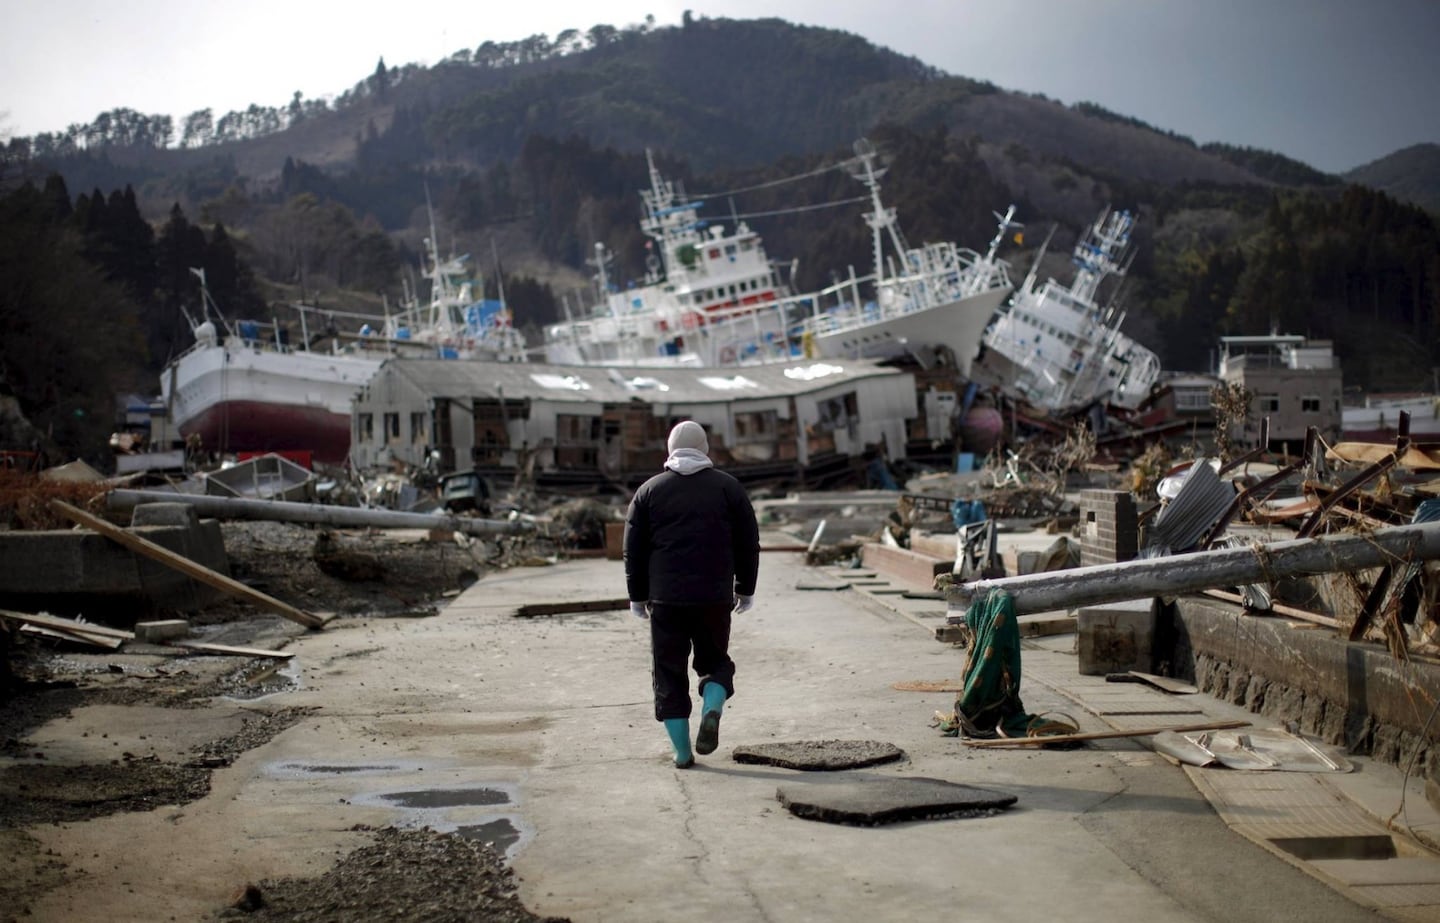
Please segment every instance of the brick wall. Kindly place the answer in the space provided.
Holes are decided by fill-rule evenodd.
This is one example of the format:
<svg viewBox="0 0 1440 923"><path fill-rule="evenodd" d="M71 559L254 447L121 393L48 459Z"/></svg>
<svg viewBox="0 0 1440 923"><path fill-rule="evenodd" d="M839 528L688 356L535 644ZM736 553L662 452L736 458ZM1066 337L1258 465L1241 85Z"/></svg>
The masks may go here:
<svg viewBox="0 0 1440 923"><path fill-rule="evenodd" d="M1129 491L1089 489L1081 492L1079 500L1080 524L1081 566L1113 563L1135 559L1138 548L1137 513L1133 496Z"/></svg>

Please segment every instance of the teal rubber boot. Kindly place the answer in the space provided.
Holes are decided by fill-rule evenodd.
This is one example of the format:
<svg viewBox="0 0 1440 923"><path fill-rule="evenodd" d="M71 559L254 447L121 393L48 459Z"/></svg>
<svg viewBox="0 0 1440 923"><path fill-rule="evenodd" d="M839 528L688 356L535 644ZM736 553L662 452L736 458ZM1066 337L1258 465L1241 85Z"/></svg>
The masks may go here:
<svg viewBox="0 0 1440 923"><path fill-rule="evenodd" d="M703 700L701 720L695 743L695 751L702 755L712 753L718 746L718 728L727 694L722 685L712 682L705 684L701 691Z"/></svg>
<svg viewBox="0 0 1440 923"><path fill-rule="evenodd" d="M664 719L664 725L675 752L674 761L676 768L683 769L688 768L694 765L694 759L689 739L689 718L684 718Z"/></svg>

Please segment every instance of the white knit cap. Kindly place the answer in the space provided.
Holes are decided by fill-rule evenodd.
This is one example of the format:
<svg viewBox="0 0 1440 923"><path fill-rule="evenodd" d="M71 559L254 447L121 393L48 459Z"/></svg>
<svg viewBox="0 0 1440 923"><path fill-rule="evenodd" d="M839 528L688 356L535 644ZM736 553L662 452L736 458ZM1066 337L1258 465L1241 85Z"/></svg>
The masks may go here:
<svg viewBox="0 0 1440 923"><path fill-rule="evenodd" d="M667 447L668 452L673 453L678 449L685 448L698 450L708 456L708 441L705 431L701 425L693 421L683 421L675 426L671 431L668 438Z"/></svg>

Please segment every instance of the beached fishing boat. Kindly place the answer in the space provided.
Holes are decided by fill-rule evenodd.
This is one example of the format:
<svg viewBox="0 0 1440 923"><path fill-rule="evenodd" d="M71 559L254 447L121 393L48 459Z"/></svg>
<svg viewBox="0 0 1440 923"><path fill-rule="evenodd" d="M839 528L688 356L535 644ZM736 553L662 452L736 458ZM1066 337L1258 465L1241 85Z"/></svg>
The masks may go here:
<svg viewBox="0 0 1440 923"><path fill-rule="evenodd" d="M704 201L690 199L650 163L650 188L642 193L645 214L640 227L651 240L652 259L644 283L623 291L614 290L606 274L607 256L599 245L595 262L601 296L583 317L548 326L543 334L545 359L552 363L646 366L689 365L720 367L812 358L883 358L942 346L952 352L962 374L967 373L986 325L1013 285L998 251L1014 221L1014 207L998 218L1000 228L985 255L946 242L909 247L900 231L895 210L882 203L876 150L862 139L848 168L868 189L871 211L863 216L872 231L874 270L864 277L853 274L820 291L796 294L783 285L765 252L760 236L741 220L730 229L708 225L699 217Z"/></svg>
<svg viewBox="0 0 1440 923"><path fill-rule="evenodd" d="M1103 304L1099 290L1106 279L1125 275L1134 220L1130 212L1105 210L1077 243L1072 254L1077 273L1068 288L1051 279L1037 286L1034 269L984 335L982 356L972 366L972 379L993 387L1043 413L1064 414L1100 404L1133 410L1149 397L1161 371L1159 359L1153 352L1119 331L1125 315L1114 302L1114 291Z"/></svg>
<svg viewBox="0 0 1440 923"><path fill-rule="evenodd" d="M296 317L292 322L225 319L211 298L200 270L202 305L200 319L190 318L196 343L166 366L161 375L161 397L178 432L207 452L308 450L316 460L335 464L347 459L351 438L351 402L387 357L397 355L501 361L524 361L524 341L502 301L478 298L464 257L440 261L432 225L425 276L431 281L428 299L408 298L400 311L378 317L291 304ZM355 325L352 330L340 331L340 324Z"/></svg>

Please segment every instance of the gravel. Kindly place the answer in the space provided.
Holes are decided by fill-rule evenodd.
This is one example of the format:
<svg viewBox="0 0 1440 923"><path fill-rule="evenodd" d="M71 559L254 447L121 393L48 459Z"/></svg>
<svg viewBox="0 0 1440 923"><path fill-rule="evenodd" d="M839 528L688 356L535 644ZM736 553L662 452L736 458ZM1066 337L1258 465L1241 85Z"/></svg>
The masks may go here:
<svg viewBox="0 0 1440 923"><path fill-rule="evenodd" d="M210 774L304 718L308 709L282 708L253 714L237 733L196 748L179 762L127 755L104 764L54 765L24 739L29 731L84 706L145 704L176 708L204 707L214 695L231 695L267 682L273 663L229 657L208 662L227 666L198 669L147 666L142 653L81 654L29 641L11 651L11 682L0 693L0 754L18 758L0 774L0 868L0 905L23 914L31 901L53 888L74 886L64 862L42 850L25 828L52 823L80 823L112 814L190 802L209 794ZM519 903L511 871L493 847L452 834L387 828L370 832L373 842L344 856L332 870L316 878L264 881L240 886L230 908L216 907L216 918L297 921L529 921L542 920ZM234 578L299 607L349 617L422 617L436 613L451 596L520 548L379 534L329 533L307 526L270 522L226 522L221 525ZM181 613L207 640L236 645L274 646L293 625L242 600L227 599L200 612Z"/></svg>

